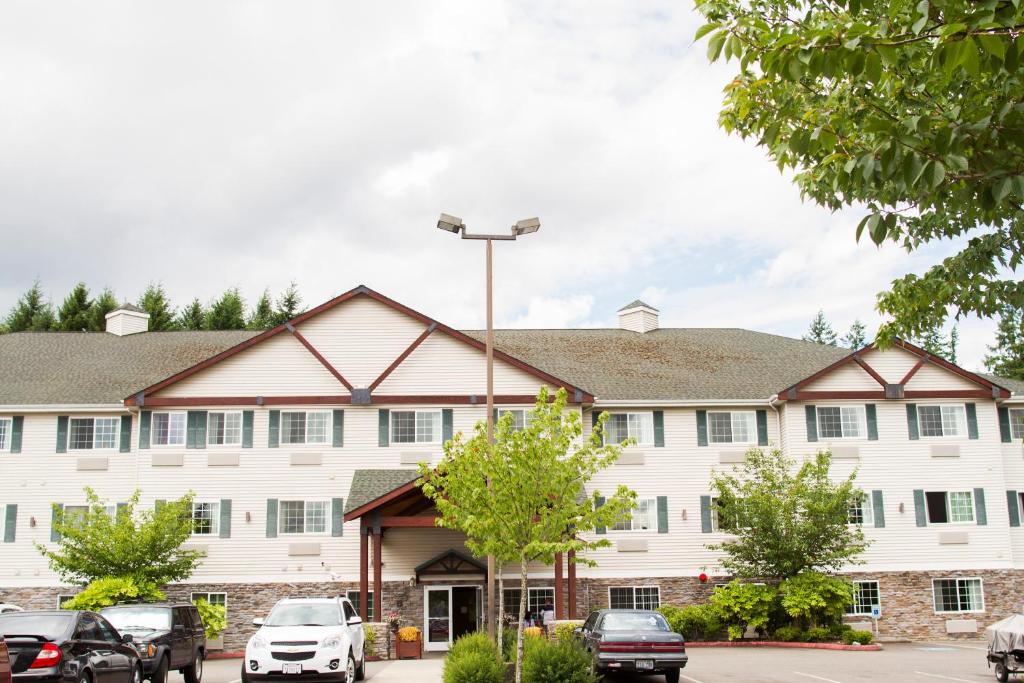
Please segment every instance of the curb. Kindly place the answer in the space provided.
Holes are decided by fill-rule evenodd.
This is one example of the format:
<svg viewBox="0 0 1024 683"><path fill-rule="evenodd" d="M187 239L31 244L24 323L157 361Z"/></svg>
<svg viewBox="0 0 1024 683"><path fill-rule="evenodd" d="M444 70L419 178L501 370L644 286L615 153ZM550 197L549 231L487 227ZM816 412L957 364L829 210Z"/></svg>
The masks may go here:
<svg viewBox="0 0 1024 683"><path fill-rule="evenodd" d="M685 644L687 648L727 648L731 647L744 648L770 647L779 648L832 650L847 651L879 651L883 649L880 644L860 645L848 645L837 643L812 643L769 641L752 641L748 642L730 641L687 641Z"/></svg>
<svg viewBox="0 0 1024 683"><path fill-rule="evenodd" d="M210 652L206 654L206 661L215 660L240 659L244 657L244 651L230 652L221 651L219 652Z"/></svg>

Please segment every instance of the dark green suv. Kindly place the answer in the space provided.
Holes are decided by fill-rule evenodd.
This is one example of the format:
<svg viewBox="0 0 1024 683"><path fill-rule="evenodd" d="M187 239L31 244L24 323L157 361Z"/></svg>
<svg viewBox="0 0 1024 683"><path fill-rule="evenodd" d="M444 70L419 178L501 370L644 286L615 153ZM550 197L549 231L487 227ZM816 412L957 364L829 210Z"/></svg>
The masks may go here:
<svg viewBox="0 0 1024 683"><path fill-rule="evenodd" d="M172 604L164 603L148 603L144 604L125 604L104 608L99 612L122 634L131 634L142 658L144 677L155 683L166 683L168 670L177 670L184 675L186 683L201 683L206 647L205 629L197 608L191 603Z"/></svg>

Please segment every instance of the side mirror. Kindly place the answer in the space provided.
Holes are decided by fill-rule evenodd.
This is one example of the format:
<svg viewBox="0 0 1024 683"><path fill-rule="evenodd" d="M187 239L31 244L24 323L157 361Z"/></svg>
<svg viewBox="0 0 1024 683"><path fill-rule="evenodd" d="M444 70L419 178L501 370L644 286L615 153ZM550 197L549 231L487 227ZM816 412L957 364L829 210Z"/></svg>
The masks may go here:
<svg viewBox="0 0 1024 683"><path fill-rule="evenodd" d="M263 618L255 618L252 622L254 626L262 627L265 623L265 619Z"/></svg>
<svg viewBox="0 0 1024 683"><path fill-rule="evenodd" d="M122 643L127 644L131 644L134 642L134 638L131 633L127 633L122 635Z"/></svg>
<svg viewBox="0 0 1024 683"><path fill-rule="evenodd" d="M353 616L347 620L347 625L352 626L358 625L362 623L362 619L358 616Z"/></svg>
<svg viewBox="0 0 1024 683"><path fill-rule="evenodd" d="M174 624L172 628L173 632L184 632L185 628L183 624Z"/></svg>

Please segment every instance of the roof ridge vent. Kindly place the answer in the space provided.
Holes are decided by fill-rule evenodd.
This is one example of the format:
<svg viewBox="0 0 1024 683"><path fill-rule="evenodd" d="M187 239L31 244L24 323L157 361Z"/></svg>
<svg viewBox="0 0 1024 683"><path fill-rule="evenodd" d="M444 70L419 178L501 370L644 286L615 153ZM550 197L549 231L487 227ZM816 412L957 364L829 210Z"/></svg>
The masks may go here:
<svg viewBox="0 0 1024 683"><path fill-rule="evenodd" d="M657 330L659 326L659 310L638 299L621 308L617 313L619 320L619 328L625 330L643 334L649 332Z"/></svg>

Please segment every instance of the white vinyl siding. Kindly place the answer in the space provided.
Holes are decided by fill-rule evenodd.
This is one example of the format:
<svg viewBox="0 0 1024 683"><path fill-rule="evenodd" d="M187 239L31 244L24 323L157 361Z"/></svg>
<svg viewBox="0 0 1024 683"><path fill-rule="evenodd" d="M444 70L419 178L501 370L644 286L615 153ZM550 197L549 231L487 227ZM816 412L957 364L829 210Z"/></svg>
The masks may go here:
<svg viewBox="0 0 1024 683"><path fill-rule="evenodd" d="M282 411L280 417L280 440L282 444L327 444L330 427L331 413L327 411Z"/></svg>
<svg viewBox="0 0 1024 683"><path fill-rule="evenodd" d="M660 587L646 586L642 587L609 587L609 605L611 609L645 609L654 610L660 606Z"/></svg>
<svg viewBox="0 0 1024 683"><path fill-rule="evenodd" d="M827 439L862 438L866 437L866 412L864 406L825 406L817 408L817 426L820 438Z"/></svg>
<svg viewBox="0 0 1024 683"><path fill-rule="evenodd" d="M181 446L185 444L186 428L186 412L153 412L151 418L151 446Z"/></svg>
<svg viewBox="0 0 1024 683"><path fill-rule="evenodd" d="M615 524L612 528L613 531L648 531L657 529L657 501L654 497L647 499L641 499L637 501L637 506L632 512L630 519L621 521Z"/></svg>
<svg viewBox="0 0 1024 683"><path fill-rule="evenodd" d="M223 445L228 446L241 444L242 421L242 414L239 410L232 412L209 412L207 418L207 445Z"/></svg>
<svg viewBox="0 0 1024 683"><path fill-rule="evenodd" d="M604 426L604 442L611 444L619 444L629 438L634 439L637 445L652 445L654 441L654 429L653 412L641 412L637 413L614 413L610 414Z"/></svg>
<svg viewBox="0 0 1024 683"><path fill-rule="evenodd" d="M391 411L391 442L398 444L427 443L440 443L441 437L441 426L442 420L440 411Z"/></svg>
<svg viewBox="0 0 1024 683"><path fill-rule="evenodd" d="M948 578L944 579L933 579L932 583L935 613L974 612L984 612L984 597L982 580L978 578Z"/></svg>
<svg viewBox="0 0 1024 683"><path fill-rule="evenodd" d="M964 405L944 405L940 406L917 406L920 435L924 437L961 437L966 435L966 413Z"/></svg>
<svg viewBox="0 0 1024 683"><path fill-rule="evenodd" d="M853 603L847 608L846 613L852 615L862 615L871 616L873 606L880 605L880 595L879 582L875 580L852 581L854 590Z"/></svg>
<svg viewBox="0 0 1024 683"><path fill-rule="evenodd" d="M975 522L973 493L969 491L955 491L951 492L937 491L930 491L925 493L928 522L932 524L963 524Z"/></svg>
<svg viewBox="0 0 1024 683"><path fill-rule="evenodd" d="M756 414L752 411L735 411L731 412L708 412L708 427L709 439L711 443L723 443L752 444L757 442Z"/></svg>
<svg viewBox="0 0 1024 683"><path fill-rule="evenodd" d="M12 422L12 418L0 418L0 452L9 451L11 447Z"/></svg>
<svg viewBox="0 0 1024 683"><path fill-rule="evenodd" d="M327 533L328 527L329 503L325 501L280 501L279 524L279 533L283 535L322 534Z"/></svg>
<svg viewBox="0 0 1024 683"><path fill-rule="evenodd" d="M219 503L215 502L193 502L192 507L193 534L203 536L216 536L219 532Z"/></svg>
<svg viewBox="0 0 1024 683"><path fill-rule="evenodd" d="M75 450L112 449L116 447L118 441L120 418L71 418L69 422L69 429L68 450Z"/></svg>

